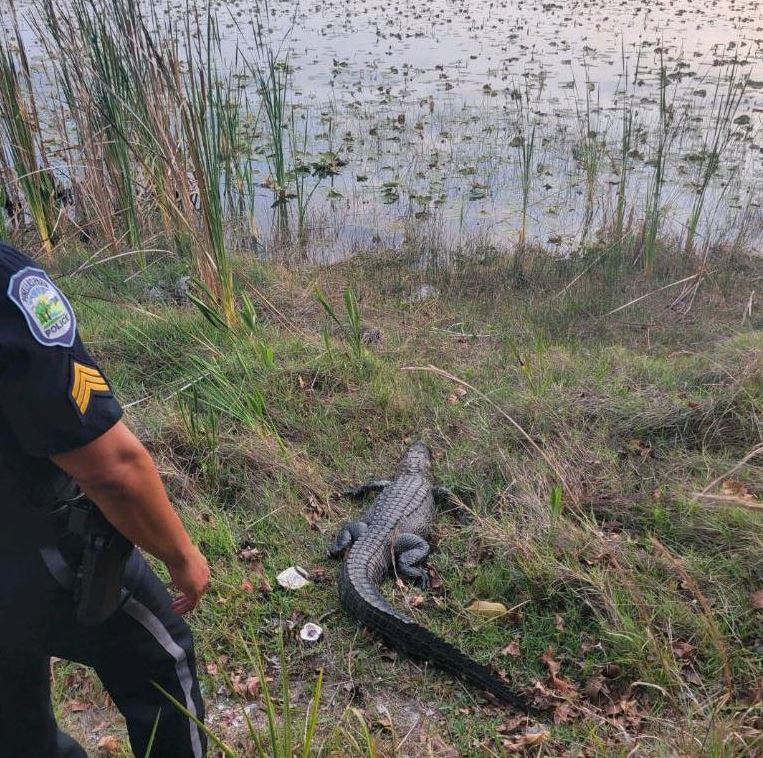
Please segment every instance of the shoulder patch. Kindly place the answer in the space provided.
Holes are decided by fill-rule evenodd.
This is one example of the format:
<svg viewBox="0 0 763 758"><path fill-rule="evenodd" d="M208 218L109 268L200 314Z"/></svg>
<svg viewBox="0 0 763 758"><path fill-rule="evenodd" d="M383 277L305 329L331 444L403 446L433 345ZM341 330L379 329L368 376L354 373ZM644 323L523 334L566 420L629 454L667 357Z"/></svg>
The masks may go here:
<svg viewBox="0 0 763 758"><path fill-rule="evenodd" d="M100 395L111 395L112 391L108 383L98 368L72 360L71 367L70 390L70 397L76 409L81 417L87 413L93 393Z"/></svg>
<svg viewBox="0 0 763 758"><path fill-rule="evenodd" d="M10 279L7 292L8 297L21 311L32 335L37 342L46 347L53 346L72 347L76 334L76 319L72 308L68 300L52 282L45 271L31 267L27 267L15 273Z"/></svg>

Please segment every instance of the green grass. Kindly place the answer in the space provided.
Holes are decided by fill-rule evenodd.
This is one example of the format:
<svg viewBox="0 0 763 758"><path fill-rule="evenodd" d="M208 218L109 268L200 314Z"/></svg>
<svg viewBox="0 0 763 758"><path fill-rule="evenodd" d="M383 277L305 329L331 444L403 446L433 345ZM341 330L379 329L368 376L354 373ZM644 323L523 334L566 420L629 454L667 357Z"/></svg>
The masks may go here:
<svg viewBox="0 0 763 758"><path fill-rule="evenodd" d="M384 592L428 627L506 673L522 689L546 688L548 742L530 754L559 755L638 755L751 755L761 746L760 707L749 702L763 669L758 645L761 619L749 596L763 584L760 514L726 504L715 507L693 496L762 441L761 322L739 326L755 264L736 262L724 279L707 278L689 313L677 318L668 291L610 317L606 312L677 276L682 256L659 260L650 282L636 274L612 286L603 265L558 297L577 273L572 263L548 260L538 251L523 283L516 283L512 261L497 258L440 273L438 300L413 302L423 274L392 257L293 271L234 262L237 286L251 298L247 327L217 329L190 303L146 303L145 288L173 281L183 270L171 262L128 280L116 262L62 280L78 311L83 333L129 408L128 420L156 456L175 504L213 566L213 588L193 618L212 730L240 756L256 750L240 708L247 706L260 739L284 743L283 705L291 700L291 744L299 751L318 671L323 671L321 705L316 713L312 754L386 755L431 755L441 740L465 755L505 755L504 743L526 727L505 725L514 715L486 703L481 695L422 665L389 655L339 610L335 581L338 565L325 557L326 543L358 506L332 497L340 487L390 473L406 441L422 436L435 448L437 477L463 499L475 515L469 525L438 515L431 564L440 580L430 594L388 583ZM86 730L87 714L66 712L69 700L101 704L100 687L75 667L60 664L68 674L55 679L59 712L68 728ZM476 387L527 431L565 480L564 491L551 468L491 404L440 377L399 369L430 364L445 368ZM269 726L267 698L237 692L234 684L257 674L255 643L271 686L276 721ZM276 586L275 575L292 564L307 568L315 581L307 590L292 594ZM513 612L488 623L464 611L475 598L503 602ZM760 499L763 483L760 461L752 460L732 476ZM575 693L569 713L549 677L548 650ZM298 630L306 620L322 624L326 637L314 647L299 642ZM361 324L381 329L381 343L355 348ZM283 688L280 644L289 670L288 698ZM727 693L724 668L732 673L731 693ZM518 656L501 653L516 641ZM331 336L333 317L344 330ZM108 730L125 735L117 719Z"/></svg>

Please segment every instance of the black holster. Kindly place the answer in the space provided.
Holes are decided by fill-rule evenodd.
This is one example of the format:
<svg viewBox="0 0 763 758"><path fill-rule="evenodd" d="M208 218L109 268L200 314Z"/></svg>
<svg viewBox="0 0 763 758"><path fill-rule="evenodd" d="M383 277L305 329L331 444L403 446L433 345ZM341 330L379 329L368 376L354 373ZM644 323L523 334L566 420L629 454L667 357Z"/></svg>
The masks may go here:
<svg viewBox="0 0 763 758"><path fill-rule="evenodd" d="M58 534L65 537L75 537L80 546L72 589L77 609L77 620L84 625L95 625L103 622L117 610L121 602L124 574L127 561L134 546L108 522L96 505L83 494L73 499L61 502L54 512Z"/></svg>

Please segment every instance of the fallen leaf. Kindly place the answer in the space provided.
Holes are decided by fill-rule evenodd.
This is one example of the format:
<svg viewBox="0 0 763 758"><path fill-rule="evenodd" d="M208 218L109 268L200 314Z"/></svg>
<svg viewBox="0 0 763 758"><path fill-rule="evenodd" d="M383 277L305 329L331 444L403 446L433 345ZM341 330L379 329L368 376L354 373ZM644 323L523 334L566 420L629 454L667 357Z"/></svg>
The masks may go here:
<svg viewBox="0 0 763 758"><path fill-rule="evenodd" d="M763 610L763 589L754 592L751 596L752 607L759 610Z"/></svg>
<svg viewBox="0 0 763 758"><path fill-rule="evenodd" d="M121 752L121 742L116 737L109 735L105 735L97 742L97 748L100 756L115 756Z"/></svg>
<svg viewBox="0 0 763 758"><path fill-rule="evenodd" d="M489 619L498 618L504 616L508 613L507 607L501 603L495 602L477 600L465 609L474 615Z"/></svg>
<svg viewBox="0 0 763 758"><path fill-rule="evenodd" d="M672 646L673 655L678 659L690 657L697 647L686 641L675 641Z"/></svg>
<svg viewBox="0 0 763 758"><path fill-rule="evenodd" d="M76 699L72 699L65 704L64 708L71 713L78 713L86 711L88 708L87 704L81 701Z"/></svg>
<svg viewBox="0 0 763 758"><path fill-rule="evenodd" d="M549 649L540 657L540 661L546 664L550 674L553 677L559 674L560 670L560 663L555 659L553 650Z"/></svg>
<svg viewBox="0 0 763 758"><path fill-rule="evenodd" d="M597 675L591 676L586 682L583 689L584 693L588 698L593 700L598 698L601 693L607 694L608 688L605 682L604 677L600 674Z"/></svg>
<svg viewBox="0 0 763 758"><path fill-rule="evenodd" d="M561 724L568 723L574 719L574 713L573 706L569 703L565 702L558 705L554 710L554 714L553 718L555 724Z"/></svg>
<svg viewBox="0 0 763 758"><path fill-rule="evenodd" d="M426 600L424 596L420 594L415 596L410 600L409 604L411 607L418 608L422 607L425 603Z"/></svg>
<svg viewBox="0 0 763 758"><path fill-rule="evenodd" d="M564 677L560 675L560 664L554 657L553 651L549 648L539 659L546 664L550 672L549 682L554 689L558 692L564 694L572 692L577 689L576 685Z"/></svg>
<svg viewBox="0 0 763 758"><path fill-rule="evenodd" d="M517 658L521 656L521 651L518 642L514 640L501 650L502 655Z"/></svg>
<svg viewBox="0 0 763 758"><path fill-rule="evenodd" d="M518 753L529 747L540 745L546 742L550 736L548 731L542 727L530 727L523 734L514 736L513 738L503 740L503 746L511 753Z"/></svg>
<svg viewBox="0 0 763 758"><path fill-rule="evenodd" d="M562 615L556 613L555 618L555 628L559 631L564 631L565 627L565 621Z"/></svg>
<svg viewBox="0 0 763 758"><path fill-rule="evenodd" d="M214 677L218 675L219 671L218 665L214 662L211 662L206 665L206 670L209 675Z"/></svg>
<svg viewBox="0 0 763 758"><path fill-rule="evenodd" d="M389 715L385 714L375 720L373 726L377 729L384 731L393 732L393 726L392 721Z"/></svg>

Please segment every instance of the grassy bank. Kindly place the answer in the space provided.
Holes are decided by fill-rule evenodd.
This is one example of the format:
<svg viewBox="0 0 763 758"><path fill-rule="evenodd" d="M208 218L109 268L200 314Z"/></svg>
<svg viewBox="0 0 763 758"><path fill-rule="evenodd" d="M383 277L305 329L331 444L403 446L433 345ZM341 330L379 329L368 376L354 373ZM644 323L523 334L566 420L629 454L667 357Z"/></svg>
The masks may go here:
<svg viewBox="0 0 763 758"><path fill-rule="evenodd" d="M127 406L127 419L156 456L174 501L214 566L212 591L191 620L196 632L212 730L243 756L253 753L245 713L255 727L266 727L262 677L252 659L256 643L275 693L282 663L288 665L296 745L319 669L324 673L313 753L378 755L505 755L524 749L531 755L750 755L761 748L761 615L751 595L763 587L760 517L763 471L756 456L734 471L736 464L761 445L763 390L761 320L752 294L763 271L759 260L734 254L719 271L702 273L680 256L662 256L650 280L594 251L586 260L555 261L540 251L524 249L512 257L483 253L444 271L411 266L402 253L295 271L232 260L241 325L234 331L209 322L177 286L185 265L162 261L137 274L116 261L84 269L79 254L58 258L59 279L78 311L83 334ZM426 439L435 451L437 477L461 496L473 515L467 524L443 513L437 518L430 593L390 581L385 590L396 604L482 662L492 664L535 701L545 717L528 723L430 668L395 656L339 611L335 584L338 566L325 557L326 543L359 506L334 497L342 487L389 473L407 440ZM108 735L115 755L126 754L122 724L93 679L76 665L55 664L55 688L59 717L93 749ZM343 292L356 294L365 332L337 326L315 295L323 292L340 322L346 322ZM275 574L296 563L309 571L313 584L298 593L280 589ZM510 611L499 619L484 620L465 611L474 599L502 602ZM298 632L305 620L322 624L326 636L312 647L299 641ZM447 370L480 392L430 373L401 370L431 365ZM529 445L507 414L544 453Z"/></svg>

